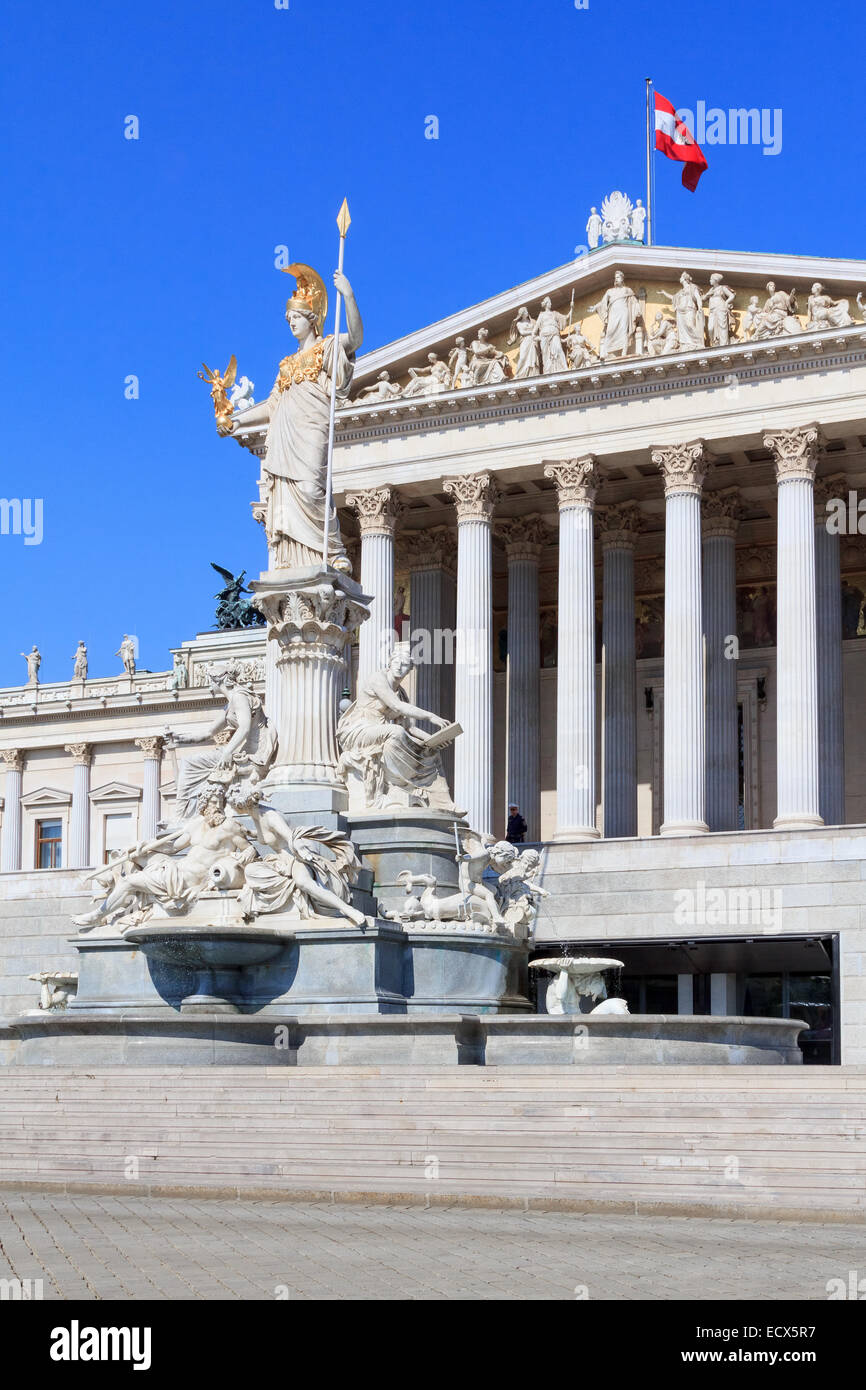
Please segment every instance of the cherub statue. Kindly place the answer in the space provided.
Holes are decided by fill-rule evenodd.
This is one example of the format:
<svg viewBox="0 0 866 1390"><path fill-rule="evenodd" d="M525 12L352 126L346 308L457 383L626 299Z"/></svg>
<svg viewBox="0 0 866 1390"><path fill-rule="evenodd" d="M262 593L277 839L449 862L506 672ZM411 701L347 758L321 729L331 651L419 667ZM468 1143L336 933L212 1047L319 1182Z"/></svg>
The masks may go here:
<svg viewBox="0 0 866 1390"><path fill-rule="evenodd" d="M541 857L539 851L533 848L527 848L520 853L512 865L500 874L498 887L501 911L506 922L516 935L530 935L538 910L538 900L549 896L548 891L535 881L541 871Z"/></svg>
<svg viewBox="0 0 866 1390"><path fill-rule="evenodd" d="M340 770L349 781L350 799L370 808L423 806L455 811L442 770L438 740L430 747L432 736L411 721L431 721L437 730L452 729L451 739L461 732L459 726L451 726L448 720L410 703L400 687L412 667L409 644L396 643L387 666L361 681L356 698L339 718L336 734L341 751Z"/></svg>
<svg viewBox="0 0 866 1390"><path fill-rule="evenodd" d="M293 828L276 809L261 806L262 789L251 787L232 796L230 805L236 814L249 816L252 821L256 840L272 852L246 864L239 904L246 919L270 912L285 911L306 919L316 914L317 909L346 918L357 926L364 925L367 917L350 902L350 884L354 882L361 866L353 845L340 831L329 831L318 826Z"/></svg>
<svg viewBox="0 0 866 1390"><path fill-rule="evenodd" d="M77 988L79 976L74 972L57 971L53 972L42 971L28 975L28 979L40 984L40 995L39 1010L57 1012L66 1008L69 999Z"/></svg>
<svg viewBox="0 0 866 1390"><path fill-rule="evenodd" d="M383 913L387 918L404 922L421 921L462 921L505 930L510 926L501 910L498 895L485 880L485 874L491 870L501 875L514 866L517 855L516 847L505 841L495 842L492 836L469 831L463 833L462 845L455 825L455 834L458 844L458 891L441 897L437 895L438 882L434 875L414 874L407 870L400 873L396 879L405 889L407 897L400 911ZM424 889L419 895L416 890L419 885Z"/></svg>
<svg viewBox="0 0 866 1390"><path fill-rule="evenodd" d="M215 417L218 431L230 422L234 409L234 405L227 392L234 386L237 370L237 359L233 353L224 374L211 370L206 363L202 363L203 371L197 372L198 378L209 384L214 407Z"/></svg>

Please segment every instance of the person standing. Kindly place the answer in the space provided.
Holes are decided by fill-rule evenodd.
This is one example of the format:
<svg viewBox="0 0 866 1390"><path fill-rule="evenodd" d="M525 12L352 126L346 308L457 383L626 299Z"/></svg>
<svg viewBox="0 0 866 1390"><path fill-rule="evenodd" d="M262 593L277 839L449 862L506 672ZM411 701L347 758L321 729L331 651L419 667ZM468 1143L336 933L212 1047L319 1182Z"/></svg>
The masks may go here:
<svg viewBox="0 0 866 1390"><path fill-rule="evenodd" d="M528 827L520 812L517 804L513 803L508 806L509 813L507 824L506 838L507 842L515 844L524 842Z"/></svg>

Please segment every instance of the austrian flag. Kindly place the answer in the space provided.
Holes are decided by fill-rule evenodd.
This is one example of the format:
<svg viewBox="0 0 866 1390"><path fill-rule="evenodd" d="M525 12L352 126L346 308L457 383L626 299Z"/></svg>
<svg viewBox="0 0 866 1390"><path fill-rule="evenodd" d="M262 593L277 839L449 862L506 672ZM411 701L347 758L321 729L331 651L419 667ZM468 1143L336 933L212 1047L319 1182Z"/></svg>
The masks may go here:
<svg viewBox="0 0 866 1390"><path fill-rule="evenodd" d="M683 163L682 185L691 191L695 191L701 175L707 167L707 162L702 151L687 126L677 118L673 104L658 93L654 91L655 115L655 147L669 158Z"/></svg>

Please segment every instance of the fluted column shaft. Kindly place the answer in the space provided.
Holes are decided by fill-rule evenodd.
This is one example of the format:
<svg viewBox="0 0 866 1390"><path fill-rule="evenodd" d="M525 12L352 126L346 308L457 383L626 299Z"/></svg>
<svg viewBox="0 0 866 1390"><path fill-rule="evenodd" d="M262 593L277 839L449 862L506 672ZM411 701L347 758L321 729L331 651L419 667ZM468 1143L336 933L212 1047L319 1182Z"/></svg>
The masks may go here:
<svg viewBox="0 0 866 1390"><path fill-rule="evenodd" d="M766 433L764 444L774 455L778 488L777 595L777 813L774 825L781 829L814 827L822 823L819 807L816 611L815 578L814 478L820 442L818 426Z"/></svg>
<svg viewBox="0 0 866 1390"><path fill-rule="evenodd" d="M413 537L409 557L411 592L411 638L413 658L415 662L415 704L447 718L454 719L456 593L453 570L456 565L456 542L448 528L437 528L432 532ZM449 787L453 789L454 745L450 744L440 753L443 768ZM429 721L421 726L433 729Z"/></svg>
<svg viewBox="0 0 866 1390"><path fill-rule="evenodd" d="M590 456L545 466L545 475L554 479L558 489L559 521L557 720L557 839L596 839L596 784L595 615L593 545L593 509L599 478L595 458Z"/></svg>
<svg viewBox="0 0 866 1390"><path fill-rule="evenodd" d="M161 771L162 739L158 737L145 737L136 740L136 744L144 753L143 788L140 832L142 838L155 836L161 815L161 796L160 789Z"/></svg>
<svg viewBox="0 0 866 1390"><path fill-rule="evenodd" d="M2 846L0 846L0 869L4 872L21 870L22 814L21 800L24 762L24 752L15 748L0 751L0 756L7 770L4 800L4 813L2 837Z"/></svg>
<svg viewBox="0 0 866 1390"><path fill-rule="evenodd" d="M819 759L819 812L825 824L836 825L845 823L844 734L844 701L843 688L840 553L839 532L828 530L827 497L847 498L847 479L844 475L818 481L815 486L815 532L817 683Z"/></svg>
<svg viewBox="0 0 866 1390"><path fill-rule="evenodd" d="M611 506L603 510L601 525L603 568L602 660L603 664L602 801L604 837L636 836L637 832L636 676L635 657L634 548L641 522L639 511L635 506Z"/></svg>
<svg viewBox="0 0 866 1390"><path fill-rule="evenodd" d="M381 487L347 496L347 503L356 509L361 533L361 588L372 600L370 604L370 620L362 626L359 636L358 669L358 687L368 677L387 665L394 642L394 540L397 521L403 509L395 489Z"/></svg>
<svg viewBox="0 0 866 1390"><path fill-rule="evenodd" d="M539 612L539 563L543 548L550 534L539 516L531 516L502 522L501 533L505 543L508 573L507 660L507 705L506 814L511 803L517 805L527 825L527 840L534 841L540 838L539 736L540 732L539 681L540 651Z"/></svg>
<svg viewBox="0 0 866 1390"><path fill-rule="evenodd" d="M73 779L73 788L68 843L66 851L66 865L71 868L87 867L90 863L90 786L92 755L92 747L85 742L65 746L65 750L72 755L74 760Z"/></svg>
<svg viewBox="0 0 866 1390"><path fill-rule="evenodd" d="M455 745L454 778L454 802L465 813L471 826L482 833L493 831L493 682L492 659L492 517L498 494L497 485L488 473L443 479L443 490L454 498L458 521L456 632L455 715L463 730Z"/></svg>
<svg viewBox="0 0 866 1390"><path fill-rule="evenodd" d="M705 818L705 706L701 566L701 492L707 465L702 441L693 441L685 445L665 446L653 450L652 458L664 475L666 504L665 531L664 722L664 814L660 833L664 836L704 833L708 830Z"/></svg>
<svg viewBox="0 0 866 1390"><path fill-rule="evenodd" d="M727 489L705 495L703 503L703 602L706 667L706 820L711 831L738 829L739 773L736 613L736 553L735 540L741 509L737 489Z"/></svg>

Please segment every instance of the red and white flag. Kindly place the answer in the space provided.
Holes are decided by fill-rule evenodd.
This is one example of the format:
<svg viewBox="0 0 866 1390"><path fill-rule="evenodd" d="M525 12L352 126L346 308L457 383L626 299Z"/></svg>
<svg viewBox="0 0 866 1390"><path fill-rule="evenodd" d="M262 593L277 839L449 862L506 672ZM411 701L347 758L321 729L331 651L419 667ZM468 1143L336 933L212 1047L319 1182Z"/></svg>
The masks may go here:
<svg viewBox="0 0 866 1390"><path fill-rule="evenodd" d="M677 118L675 109L671 102L657 92L654 92L655 114L655 147L669 158L683 163L682 185L691 191L695 191L701 175L707 167L707 162L701 149L688 127Z"/></svg>

